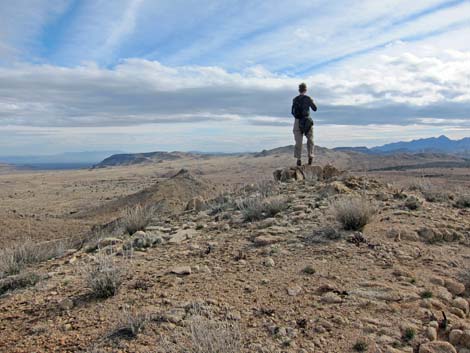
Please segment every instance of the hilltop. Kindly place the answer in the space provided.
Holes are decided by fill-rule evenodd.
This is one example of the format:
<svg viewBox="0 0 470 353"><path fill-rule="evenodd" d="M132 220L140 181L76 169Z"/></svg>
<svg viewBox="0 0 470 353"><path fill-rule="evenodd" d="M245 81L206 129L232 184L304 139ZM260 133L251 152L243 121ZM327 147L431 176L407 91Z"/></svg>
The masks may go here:
<svg viewBox="0 0 470 353"><path fill-rule="evenodd" d="M3 274L0 280L0 327L2 331L0 346L10 352L44 351L79 352L181 352L211 345L219 352L320 352L339 353L359 351L393 353L455 352L454 345L461 353L470 348L469 323L470 196L451 185L442 187L425 180L410 186L387 183L371 176L359 176L327 166L282 169L261 181L213 190L208 179L186 170L161 178L157 185L150 182L140 190L102 203L101 212L121 210L112 226L98 225L79 238L42 243L22 242L22 254L35 253L16 274ZM353 226L338 214L362 213L360 222ZM11 243L0 257L3 262L8 251L15 251L20 244ZM99 173L103 178L106 169L79 173ZM105 289L101 281L106 278L112 279ZM158 206L162 200L167 202L163 209ZM448 350L431 350L439 346Z"/></svg>

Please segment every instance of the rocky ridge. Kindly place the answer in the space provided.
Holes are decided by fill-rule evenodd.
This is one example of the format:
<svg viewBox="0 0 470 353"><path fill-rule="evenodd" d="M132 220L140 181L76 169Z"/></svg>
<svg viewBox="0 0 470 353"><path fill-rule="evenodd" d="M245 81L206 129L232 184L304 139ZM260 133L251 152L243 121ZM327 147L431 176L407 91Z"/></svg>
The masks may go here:
<svg viewBox="0 0 470 353"><path fill-rule="evenodd" d="M177 214L157 216L142 230L135 233L101 237L98 242L42 264L36 269L45 276L39 283L24 290L7 292L0 300L0 350L11 352L45 351L176 352L181 345L189 348L192 339L187 329L200 317L227 323L241 331L241 352L342 352L359 351L391 353L402 352L451 352L468 353L470 349L469 293L470 253L470 211L453 207L449 202L426 203L418 192L400 190L370 178L350 176L326 167L305 167L275 171L275 181L246 186L234 192L224 193L213 199L197 196L189 200L185 210ZM125 271L123 286L115 296L101 301L89 300L80 269L93 261L99 252L109 254ZM361 231L344 231L336 222L332 205L339 200L352 196L365 198L375 205L378 211L373 220ZM116 325L116 314L130 306L148 317L146 328L133 339L111 339L109 334ZM247 220L248 210L259 204L278 206L277 210L262 206L254 219ZM409 197L417 198L419 206L412 210L409 206Z"/></svg>

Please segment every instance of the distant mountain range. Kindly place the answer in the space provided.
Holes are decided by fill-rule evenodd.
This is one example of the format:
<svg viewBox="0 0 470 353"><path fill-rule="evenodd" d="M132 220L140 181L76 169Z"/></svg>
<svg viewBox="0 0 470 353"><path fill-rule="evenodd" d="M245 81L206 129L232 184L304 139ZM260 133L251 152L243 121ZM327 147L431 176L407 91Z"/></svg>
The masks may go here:
<svg viewBox="0 0 470 353"><path fill-rule="evenodd" d="M363 147L343 147L333 148L337 151L350 151L371 154L409 153L442 153L466 155L470 155L470 136L459 140L453 140L443 135L442 136L414 140L407 142L397 142L371 148Z"/></svg>

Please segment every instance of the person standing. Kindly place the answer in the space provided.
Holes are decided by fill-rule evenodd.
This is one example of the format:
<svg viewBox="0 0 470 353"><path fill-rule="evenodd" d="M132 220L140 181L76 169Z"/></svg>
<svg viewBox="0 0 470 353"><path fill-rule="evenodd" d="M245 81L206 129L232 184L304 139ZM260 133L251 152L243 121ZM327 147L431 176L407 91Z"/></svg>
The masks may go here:
<svg viewBox="0 0 470 353"><path fill-rule="evenodd" d="M313 121L310 115L310 109L317 112L317 107L311 97L307 95L307 86L304 82L299 85L299 95L294 98L293 101L291 112L295 119L293 130L295 141L295 145L294 156L297 160L297 167L302 165L301 159L303 138L305 134L307 141L308 163L310 166L313 162L314 152L313 125Z"/></svg>

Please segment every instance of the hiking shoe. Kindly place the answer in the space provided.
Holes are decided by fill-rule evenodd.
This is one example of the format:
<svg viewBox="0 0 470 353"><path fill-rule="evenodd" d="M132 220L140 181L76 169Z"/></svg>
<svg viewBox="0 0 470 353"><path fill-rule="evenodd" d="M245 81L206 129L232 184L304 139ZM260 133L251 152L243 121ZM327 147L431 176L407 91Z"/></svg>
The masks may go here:
<svg viewBox="0 0 470 353"><path fill-rule="evenodd" d="M312 165L313 159L312 157L309 157L308 161L308 165Z"/></svg>
<svg viewBox="0 0 470 353"><path fill-rule="evenodd" d="M297 161L297 166L301 166L301 161L299 158Z"/></svg>

